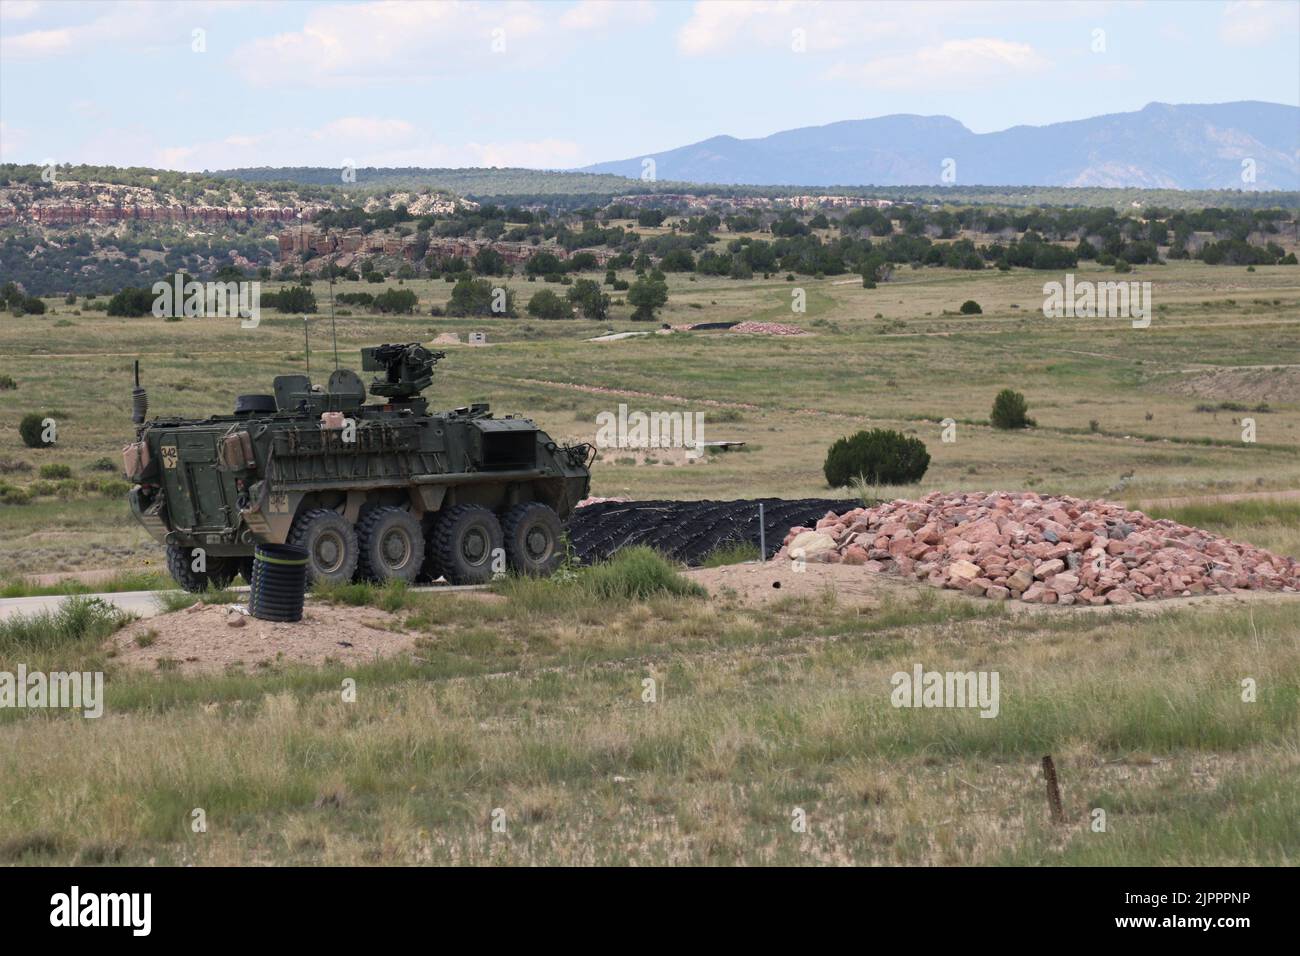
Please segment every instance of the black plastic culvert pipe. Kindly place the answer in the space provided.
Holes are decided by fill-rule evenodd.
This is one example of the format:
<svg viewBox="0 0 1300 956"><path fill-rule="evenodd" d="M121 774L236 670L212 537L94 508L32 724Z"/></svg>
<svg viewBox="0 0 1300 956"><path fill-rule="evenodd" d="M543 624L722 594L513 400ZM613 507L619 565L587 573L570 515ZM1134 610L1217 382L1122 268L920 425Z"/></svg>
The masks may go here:
<svg viewBox="0 0 1300 956"><path fill-rule="evenodd" d="M303 612L308 556L306 549L290 545L265 545L256 546L252 581L250 583L250 614L258 619L276 622L296 622L301 620Z"/></svg>

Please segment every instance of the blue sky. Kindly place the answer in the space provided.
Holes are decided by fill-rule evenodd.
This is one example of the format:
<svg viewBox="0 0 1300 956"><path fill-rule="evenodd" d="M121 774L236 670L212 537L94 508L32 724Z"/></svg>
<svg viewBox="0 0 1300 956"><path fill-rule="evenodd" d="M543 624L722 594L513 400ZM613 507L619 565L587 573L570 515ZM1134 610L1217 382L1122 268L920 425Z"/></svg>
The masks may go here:
<svg viewBox="0 0 1300 956"><path fill-rule="evenodd" d="M977 132L1139 109L1150 101L1185 103L1255 99L1300 105L1300 2L944 2L602 2L238 2L54 2L3 0L0 4L0 160L14 162L80 162L196 170L258 165L491 166L572 167L667 149L723 133L747 138L802 126L902 112L951 115Z"/></svg>

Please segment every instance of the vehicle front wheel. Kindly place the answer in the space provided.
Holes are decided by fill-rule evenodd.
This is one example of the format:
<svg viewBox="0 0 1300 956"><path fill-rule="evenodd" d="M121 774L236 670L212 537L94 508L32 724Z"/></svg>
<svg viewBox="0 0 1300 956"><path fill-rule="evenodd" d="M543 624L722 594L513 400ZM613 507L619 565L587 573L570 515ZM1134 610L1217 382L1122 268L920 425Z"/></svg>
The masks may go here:
<svg viewBox="0 0 1300 956"><path fill-rule="evenodd" d="M357 533L352 524L335 511L324 507L303 512L294 520L286 543L305 549L308 555L307 574L308 585L318 582L344 584L351 581L357 569L359 554Z"/></svg>
<svg viewBox="0 0 1300 956"><path fill-rule="evenodd" d="M516 505L507 511L502 522L506 555L511 568L521 574L537 576L550 576L563 560L561 544L562 525L555 511L540 501Z"/></svg>

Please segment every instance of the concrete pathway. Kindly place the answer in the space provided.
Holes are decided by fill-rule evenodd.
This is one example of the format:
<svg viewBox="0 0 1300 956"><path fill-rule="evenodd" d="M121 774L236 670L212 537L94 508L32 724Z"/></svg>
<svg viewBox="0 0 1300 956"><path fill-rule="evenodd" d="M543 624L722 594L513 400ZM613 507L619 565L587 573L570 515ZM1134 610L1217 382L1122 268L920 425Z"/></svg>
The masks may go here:
<svg viewBox="0 0 1300 956"><path fill-rule="evenodd" d="M163 612L157 599L159 595L172 592L160 591L134 591L130 592L113 592L79 595L84 597L99 598L141 618L151 617ZM0 620L16 615L28 615L55 611L70 595L49 595L0 599ZM453 586L448 584L411 588L414 593L434 593L481 590L486 585ZM231 587L230 592L247 594L248 587Z"/></svg>

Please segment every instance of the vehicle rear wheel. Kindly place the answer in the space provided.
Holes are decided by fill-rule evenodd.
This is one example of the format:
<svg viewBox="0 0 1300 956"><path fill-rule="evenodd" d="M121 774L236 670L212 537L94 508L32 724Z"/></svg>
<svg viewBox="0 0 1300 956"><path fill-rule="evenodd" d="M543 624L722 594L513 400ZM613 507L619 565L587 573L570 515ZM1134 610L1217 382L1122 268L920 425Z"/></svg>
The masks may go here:
<svg viewBox="0 0 1300 956"><path fill-rule="evenodd" d="M227 587L233 579L237 569L229 559L207 555L202 563L204 570L198 571L194 569L197 549L182 546L175 544L168 544L166 550L166 558L168 569L171 575L184 590L194 593L204 592L209 586L219 589Z"/></svg>
<svg viewBox="0 0 1300 956"><path fill-rule="evenodd" d="M419 572L425 557L425 541L419 520L402 508L391 506L373 507L363 515L357 529L360 546L358 572L363 579L375 581L400 580L412 584Z"/></svg>
<svg viewBox="0 0 1300 956"><path fill-rule="evenodd" d="M246 585L251 586L255 560L254 556L247 556L234 559L239 573Z"/></svg>
<svg viewBox="0 0 1300 956"><path fill-rule="evenodd" d="M506 555L512 569L521 574L549 577L564 559L561 547L562 524L553 509L540 502L529 502L512 507L505 515L502 523Z"/></svg>
<svg viewBox="0 0 1300 956"><path fill-rule="evenodd" d="M305 549L308 555L307 574L308 585L318 582L343 584L351 581L356 571L359 558L357 533L353 525L336 512L325 507L301 513L295 520L288 535L287 543Z"/></svg>
<svg viewBox="0 0 1300 956"><path fill-rule="evenodd" d="M439 514L431 539L432 553L437 571L453 584L475 584L486 583L492 579L497 556L503 553L503 532L496 517L489 509L476 505L456 505Z"/></svg>

